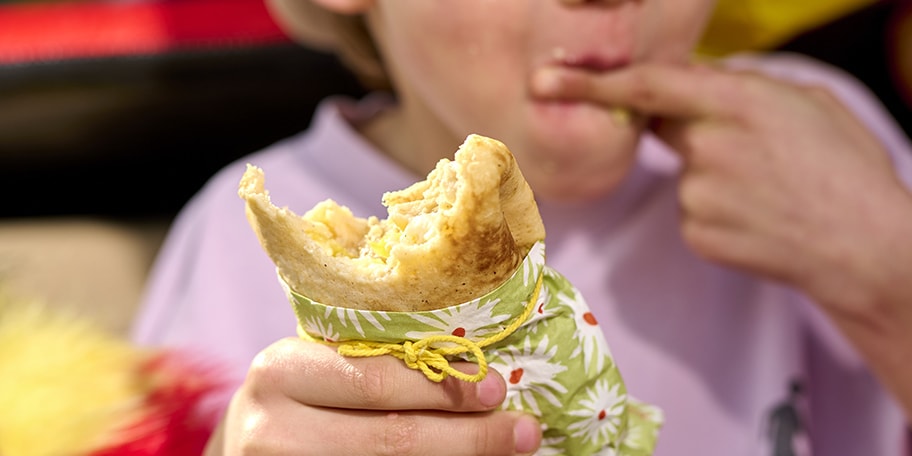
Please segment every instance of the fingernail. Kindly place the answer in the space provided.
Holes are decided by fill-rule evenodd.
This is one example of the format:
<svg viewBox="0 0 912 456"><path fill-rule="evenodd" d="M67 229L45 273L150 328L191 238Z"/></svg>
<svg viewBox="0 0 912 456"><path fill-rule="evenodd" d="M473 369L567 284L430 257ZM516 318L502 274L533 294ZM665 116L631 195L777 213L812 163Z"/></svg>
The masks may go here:
<svg viewBox="0 0 912 456"><path fill-rule="evenodd" d="M534 451L538 448L541 437L541 432L539 424L535 419L529 416L521 416L517 421L514 427L514 450L519 453L530 453Z"/></svg>
<svg viewBox="0 0 912 456"><path fill-rule="evenodd" d="M500 405L503 401L505 394L503 383L498 379L496 375L488 375L486 378L477 384L477 396L480 403L486 407L494 407Z"/></svg>
<svg viewBox="0 0 912 456"><path fill-rule="evenodd" d="M559 92L561 85L559 71L552 68L544 68L537 71L533 76L531 87L536 94L545 96L550 95L554 95Z"/></svg>

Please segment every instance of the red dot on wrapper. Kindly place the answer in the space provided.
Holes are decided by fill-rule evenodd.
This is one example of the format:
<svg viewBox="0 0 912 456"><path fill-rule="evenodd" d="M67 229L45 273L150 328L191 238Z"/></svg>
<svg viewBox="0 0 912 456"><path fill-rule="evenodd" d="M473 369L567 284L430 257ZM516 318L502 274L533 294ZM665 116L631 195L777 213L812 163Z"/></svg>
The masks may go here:
<svg viewBox="0 0 912 456"><path fill-rule="evenodd" d="M520 382L523 375L524 371L522 368L518 368L513 370L510 374L509 381L512 384L517 384Z"/></svg>
<svg viewBox="0 0 912 456"><path fill-rule="evenodd" d="M452 335L459 337L464 337L466 333L465 329L461 327L458 327L452 331Z"/></svg>
<svg viewBox="0 0 912 456"><path fill-rule="evenodd" d="M603 420L606 416L607 415L605 411L606 410L601 410L598 415L598 419L601 420Z"/></svg>
<svg viewBox="0 0 912 456"><path fill-rule="evenodd" d="M538 310L537 310L539 314L543 314L543 311L544 303L543 303L539 305Z"/></svg>
<svg viewBox="0 0 912 456"><path fill-rule="evenodd" d="M594 315L590 312L586 312L583 316L583 320L587 323L591 325L596 326L598 323Z"/></svg>

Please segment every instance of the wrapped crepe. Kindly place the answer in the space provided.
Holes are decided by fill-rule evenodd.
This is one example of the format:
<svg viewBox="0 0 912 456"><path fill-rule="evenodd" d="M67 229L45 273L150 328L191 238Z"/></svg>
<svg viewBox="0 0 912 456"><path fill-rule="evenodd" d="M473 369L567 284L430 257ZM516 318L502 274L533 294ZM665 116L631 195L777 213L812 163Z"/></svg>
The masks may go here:
<svg viewBox="0 0 912 456"><path fill-rule="evenodd" d="M652 455L662 418L660 410L630 398L601 331L581 295L562 275L545 265L544 229L531 191L508 148L496 140L470 134L451 161L443 158L425 181L383 196L390 216L385 220L359 218L329 199L302 216L272 205L265 189L263 171L250 165L240 183L239 195L247 201L247 218L274 264L296 314L300 337L336 346L346 356L394 355L435 382L451 375L466 381L481 381L492 366L506 378L508 389L503 408L536 414L543 426L543 442L538 454L588 454ZM449 366L449 361L460 359L478 363L478 374L466 374Z"/></svg>

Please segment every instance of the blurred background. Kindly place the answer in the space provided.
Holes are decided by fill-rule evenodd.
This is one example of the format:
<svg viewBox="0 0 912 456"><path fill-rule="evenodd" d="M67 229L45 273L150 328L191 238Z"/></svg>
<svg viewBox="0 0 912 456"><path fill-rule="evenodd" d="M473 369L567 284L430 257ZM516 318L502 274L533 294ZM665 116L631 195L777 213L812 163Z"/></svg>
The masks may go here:
<svg viewBox="0 0 912 456"><path fill-rule="evenodd" d="M28 294L91 316L116 333L124 332L139 299L146 274L173 216L213 173L229 162L306 128L317 103L328 94L360 95L365 91L333 56L296 45L271 20L261 0L0 1L0 166L5 192L0 212L0 287ZM778 49L811 55L854 74L875 93L907 133L912 135L912 2L904 0L723 0L703 44L702 53L721 55L746 50Z"/></svg>

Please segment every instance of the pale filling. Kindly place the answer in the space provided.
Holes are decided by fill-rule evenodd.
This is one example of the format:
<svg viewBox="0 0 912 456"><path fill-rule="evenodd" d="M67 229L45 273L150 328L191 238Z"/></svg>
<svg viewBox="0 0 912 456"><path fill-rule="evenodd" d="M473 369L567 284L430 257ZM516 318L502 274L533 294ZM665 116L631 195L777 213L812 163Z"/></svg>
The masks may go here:
<svg viewBox="0 0 912 456"><path fill-rule="evenodd" d="M417 183L403 190L385 194L383 201L388 210L388 218L383 220L376 217L363 218L355 217L350 209L331 200L325 200L303 215L303 219L310 222L305 228L306 234L323 248L325 253L338 259L352 261L356 266L369 270L393 268L396 262L396 246L417 246L429 243L440 236L446 227L441 218L451 217L460 185L458 164L445 159L440 161L425 181Z"/></svg>

